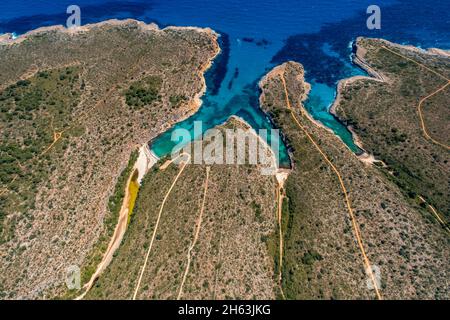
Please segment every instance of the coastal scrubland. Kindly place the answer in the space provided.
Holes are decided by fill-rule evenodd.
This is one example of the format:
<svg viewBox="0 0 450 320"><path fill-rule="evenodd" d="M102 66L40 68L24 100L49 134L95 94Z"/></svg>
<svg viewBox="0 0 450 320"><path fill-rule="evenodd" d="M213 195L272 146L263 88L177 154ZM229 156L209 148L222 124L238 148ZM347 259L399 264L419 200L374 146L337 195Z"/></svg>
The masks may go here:
<svg viewBox="0 0 450 320"><path fill-rule="evenodd" d="M281 128L291 151L293 168L285 184L286 201L283 209L282 236L284 241L281 284L286 299L376 299L376 295L370 278L367 273L362 251L357 242L355 226L359 232L363 248L375 276L380 280L379 287L382 299L448 299L450 293L445 281L448 277L449 239L446 232L427 210L418 203L409 201L400 187L378 167L364 162L348 149L337 136L311 119L304 109L302 103L307 96L308 86L304 80L304 71L300 63L288 62L270 71L260 84L262 92L260 101L262 109L270 115L277 126ZM336 171L338 171L346 190L354 218L352 219L345 200L345 196ZM282 77L285 81L291 108L288 108ZM273 254L274 265L279 267L278 255ZM350 99L359 99L365 96L349 94ZM365 115L375 111L365 105ZM353 107L359 111L364 107L359 104ZM279 243L276 232L272 243ZM383 101L384 97L380 92L377 101ZM325 156L337 170L326 161ZM373 83L366 83L369 88ZM375 134L371 139L378 139ZM397 117L391 114L390 119Z"/></svg>
<svg viewBox="0 0 450 320"><path fill-rule="evenodd" d="M138 299L249 299L272 299L276 297L276 284L272 262L268 249L268 243L275 231L277 202L276 195L277 183L273 175L262 175L260 165L250 165L188 164L173 187L161 212L161 216L149 257L136 297ZM167 159L162 159L145 177L141 186L129 227L122 243L109 267L97 281L85 298L92 299L129 299L133 297L147 252L149 248L163 200L175 178L180 171L180 166L173 163L168 166L162 166ZM218 129L249 129L248 125L235 118L231 118ZM193 243L190 266L180 295L180 288L188 261L187 254ZM204 205L198 236L194 244L195 236L203 201ZM207 173L209 169L208 185L204 200ZM211 142L203 141L205 147Z"/></svg>
<svg viewBox="0 0 450 320"><path fill-rule="evenodd" d="M450 98L450 87L443 88L450 80L450 60L448 56L418 50L414 48L396 45L383 40L359 38L356 44L358 48L356 61L364 68L368 67L385 81L374 81L366 78L350 82L342 88L341 99L336 108L337 115L352 127L366 149L386 165L379 168L389 180L395 182L410 201L426 206L421 197L438 211L448 224L450 217L450 190L449 186L450 172L450 128L449 124L450 116L449 102ZM421 100L434 93L421 104L421 111L425 126L430 136L444 146L435 143L424 135L418 108ZM435 91L443 87L440 92Z"/></svg>
<svg viewBox="0 0 450 320"><path fill-rule="evenodd" d="M260 81L260 106L282 133L293 163L283 187L274 175L262 175L260 165L178 164L164 157L145 176L139 187L133 169L138 147L196 111L205 88L203 74L219 51L216 34L211 29L158 27L131 20L114 20L69 31L61 27L40 29L21 37L0 42L0 248L0 298L75 298L82 290L68 291L65 283L67 267L80 266L82 284L86 283L95 271L112 236L128 183L131 178L129 206L133 208L124 237L111 262L84 297L94 299L262 299L377 299L370 274L374 275L381 297L388 299L450 299L448 281L450 197L449 131L450 59L437 51L427 52L377 39L357 39L355 61L374 77L359 77L341 82L333 111L352 131L365 154L355 155L334 133L312 119L302 106L309 92L301 63L287 62L274 68ZM232 117L217 129L251 129L242 119ZM278 200L283 199L280 219Z"/></svg>
<svg viewBox="0 0 450 320"><path fill-rule="evenodd" d="M218 52L217 35L209 29L189 28L168 28L164 29L131 20L119 21L114 20L70 30L59 27L39 29L16 39L4 40L0 43L0 129L2 136L0 147L0 297L4 299L19 298L49 298L66 295L66 269L72 265L80 266L84 281L88 278L104 244L109 240L116 202L120 198L121 172L126 169L131 155L137 146L147 142L176 122L184 119L196 111L199 105L198 97L204 90L203 74Z"/></svg>
<svg viewBox="0 0 450 320"><path fill-rule="evenodd" d="M108 200L108 213L105 217L103 223L103 229L101 235L85 259L84 267L81 274L81 283L87 283L95 272L97 267L106 251L111 238L113 236L115 228L118 222L120 212L125 196L127 182L129 178L133 173L133 167L137 159L138 155L137 151L133 151L126 167L122 171L118 177L112 194ZM75 290L71 290L64 295L65 298L74 297L78 292ZM130 187L131 189L132 182L130 182Z"/></svg>

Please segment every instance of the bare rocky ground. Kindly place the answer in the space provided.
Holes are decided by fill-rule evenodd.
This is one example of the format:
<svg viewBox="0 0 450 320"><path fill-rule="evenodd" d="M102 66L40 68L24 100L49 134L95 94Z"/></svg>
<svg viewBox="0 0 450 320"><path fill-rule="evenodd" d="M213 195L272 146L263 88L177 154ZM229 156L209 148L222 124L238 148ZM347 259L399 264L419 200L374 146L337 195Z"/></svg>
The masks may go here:
<svg viewBox="0 0 450 320"><path fill-rule="evenodd" d="M182 298L212 298L221 299L244 298L282 298L283 294L288 299L375 299L376 295L366 270L362 252L356 241L355 230L338 178L319 150L334 164L343 180L363 247L376 278L383 299L448 299L449 293L447 284L449 251L446 231L426 208L408 198L404 191L385 174L383 167L364 161L354 154L332 133L310 118L301 105L307 95L309 87L304 81L304 72L300 63L288 62L272 70L261 82L261 106L282 130L290 147L293 166L284 187L286 198L282 212L283 261L279 260L279 239L277 229L275 182L259 177L241 167L212 168L204 221L184 288ZM206 167L188 166L171 195L160 225L137 298L142 299L176 299L187 260L186 254L193 238L196 216L200 210ZM132 297L156 218L156 213L168 187L179 169L170 165L165 171L155 170L149 174L139 197L140 207L115 261L89 294L87 298L128 298ZM281 75L285 80L292 110L288 109ZM281 265L281 293L276 280ZM305 132L294 122L293 112ZM318 147L314 146L306 133L310 135ZM265 247L258 242L258 236Z"/></svg>
<svg viewBox="0 0 450 320"><path fill-rule="evenodd" d="M15 41L0 43L0 88L3 95L0 128L2 132L2 187L0 198L2 223L0 251L0 297L5 298L51 298L65 294L65 271L71 265L79 265L83 272L90 252L108 235L104 221L109 214L108 202L120 173L127 165L132 150L196 111L199 105L198 95L204 90L203 73L218 52L217 35L209 29L181 28L160 29L131 20L112 21L90 26L75 32L68 32L61 28L42 30ZM129 105L125 98L126 93L137 94L132 87L146 83L144 104L137 106ZM54 139L54 131L63 134L48 152L44 152ZM21 103L25 98L32 102L33 110L27 109L29 104ZM64 89L73 98L57 95ZM156 88L147 87L156 83Z"/></svg>
<svg viewBox="0 0 450 320"><path fill-rule="evenodd" d="M412 202L420 202L419 197L423 197L427 202L437 209L448 223L450 212L450 190L449 186L450 172L449 152L450 144L449 108L450 86L443 88L450 80L450 60L448 56L391 43L385 40L360 38L357 42L358 49L356 62L364 68L368 67L385 81L374 81L370 79L360 79L349 84L342 90L340 102L336 109L338 116L352 126L366 150L385 163L384 172L389 179L396 183ZM432 95L421 104L421 111L427 131L433 139L444 145L437 144L425 137L421 124L418 108L420 101L430 95Z"/></svg>
<svg viewBox="0 0 450 320"><path fill-rule="evenodd" d="M300 123L339 171L345 184L361 236L365 250L372 266L379 269L381 294L384 299L448 299L450 294L447 282L449 271L449 236L429 211L408 199L400 188L387 177L382 169L362 162L333 134L310 120L302 105L307 92L307 86L304 82L304 70L299 63L289 62L272 70L261 83L262 92L261 107L272 116L276 124L283 130L292 149L294 168L286 182L286 194L288 198L288 206L284 216L284 261L282 271L282 282L285 295L289 299L376 299L375 292L367 287L368 277L365 272L363 260L355 239L355 234L336 174L307 137L294 121L291 112L295 114ZM287 109L285 95L280 75L284 76L293 111ZM380 94L378 103L384 99ZM369 91L372 83L366 85ZM358 99L352 95L350 99Z"/></svg>
<svg viewBox="0 0 450 320"><path fill-rule="evenodd" d="M286 197L282 212L283 261L279 261L276 182L274 176L261 176L258 166L211 165L202 223L181 297L194 299L281 298L277 277L281 267L281 288L287 299L371 299L376 297L368 282L361 251L356 241L355 230L336 173L325 159L324 154L338 170L345 186L368 259L380 281L380 292L384 299L449 299L449 235L420 197L448 218L448 154L423 137L416 111L418 100L443 82L381 49L381 44L408 56L449 77L448 58L405 48L379 40L358 39L359 62L383 81L357 79L342 86L335 112L352 126L364 148L385 164L373 165L358 158L332 133L311 119L301 106L309 91L301 64L289 62L275 68L261 82L261 106L282 130L290 147L293 167L284 187ZM133 21L104 23L71 33L56 29L31 34L26 39L0 45L1 131L5 138L1 146L2 189L0 195L1 238L0 293L2 298L53 298L67 294L64 283L66 267L78 264L85 271L92 250L102 251L100 245L109 239L105 219L111 216L109 200L135 146L142 144L196 110L204 84L202 74L217 51L216 35L209 30L175 28L160 30ZM187 252L193 241L206 177L206 165L187 165L167 200L137 295L138 299L177 299L187 260ZM130 299L133 295L162 201L180 168L173 164L159 171L164 159L145 176L128 230L112 262L87 295L91 299ZM432 136L446 143L446 91L426 102L423 111ZM233 117L221 128L246 126ZM288 109L281 75L285 80L292 111ZM63 135L52 145L60 130Z"/></svg>
<svg viewBox="0 0 450 320"><path fill-rule="evenodd" d="M268 240L275 231L276 219L276 183L274 175L262 175L259 165L218 165L211 165L202 221L197 241L191 253L192 259L180 299L274 299L276 293L272 258L268 251ZM186 268L188 248L193 241L203 196L207 164L189 164L182 173L169 196L163 210L155 239L136 299L177 299L181 283ZM173 163L163 170L159 170L159 165L165 162L164 158L145 178L138 197L135 211L123 242L110 266L100 278L86 297L93 299L130 299L133 295L156 222L162 201L180 168ZM222 128L247 128L249 127L232 117Z"/></svg>

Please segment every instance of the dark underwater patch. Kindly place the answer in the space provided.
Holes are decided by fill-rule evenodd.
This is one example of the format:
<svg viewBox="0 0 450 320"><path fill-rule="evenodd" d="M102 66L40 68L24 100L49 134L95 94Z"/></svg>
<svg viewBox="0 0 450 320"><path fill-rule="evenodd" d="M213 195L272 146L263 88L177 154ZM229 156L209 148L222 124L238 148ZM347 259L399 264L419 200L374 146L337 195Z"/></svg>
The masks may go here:
<svg viewBox="0 0 450 320"><path fill-rule="evenodd" d="M151 2L110 1L105 3L85 6L80 6L81 12L81 24L85 24L97 22L107 19L115 18L136 17L143 16L145 13L153 8ZM13 32L20 34L44 26L61 25L65 25L66 21L69 16L66 12L65 5L60 13L50 14L43 14L19 17L9 20L4 20L0 21L0 33ZM151 21L159 24L156 20Z"/></svg>
<svg viewBox="0 0 450 320"><path fill-rule="evenodd" d="M221 50L220 54L215 58L213 63L210 69L206 72L205 77L209 95L217 95L221 85L225 77L227 72L227 68L230 54L230 47L229 36L225 33L219 32L221 36L217 39Z"/></svg>
<svg viewBox="0 0 450 320"><path fill-rule="evenodd" d="M310 34L299 34L291 36L285 40L285 44L272 59L272 63L279 64L289 60L293 60L302 63L307 71L306 76L307 81L315 80L317 82L333 86L341 79L352 75L352 68L346 62L350 53L349 42L360 36L378 38L384 38L390 41L428 47L435 46L444 46L447 42L446 38L450 29L450 21L448 17L448 4L440 3L429 3L413 1L404 1L390 6L381 6L381 30L369 30L366 26L366 20L368 16L365 11L361 11L351 18L334 23L327 24L321 28L319 32ZM322 50L323 43L329 43L330 49L339 56L331 56ZM423 36L420 41L416 33L420 32L429 35L427 40ZM422 19L421 16L434 17L436 19ZM416 20L420 18L420 30Z"/></svg>

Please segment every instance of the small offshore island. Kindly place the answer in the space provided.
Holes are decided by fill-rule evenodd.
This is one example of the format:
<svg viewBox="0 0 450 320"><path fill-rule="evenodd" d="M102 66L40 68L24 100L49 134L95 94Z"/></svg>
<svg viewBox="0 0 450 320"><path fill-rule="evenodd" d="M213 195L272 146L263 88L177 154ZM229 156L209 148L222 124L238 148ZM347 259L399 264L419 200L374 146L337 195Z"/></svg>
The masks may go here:
<svg viewBox="0 0 450 320"><path fill-rule="evenodd" d="M0 298L10 299L350 299L450 299L448 279L450 199L447 183L450 178L448 109L450 74L450 60L446 51L424 51L379 39L357 38L354 61L370 74L340 81L332 112L351 129L363 154L357 155L333 132L310 116L304 105L310 90L301 61L286 61L268 71L259 82L259 107L282 132L292 167L277 170L276 175L262 175L259 165L188 164L152 154L147 142L199 111L206 88L204 74L220 52L219 35L209 28L169 27L163 29L134 20L110 20L69 30L59 27L38 29L12 40L7 34L0 41L0 126L4 138L1 142L0 247ZM68 290L65 281L67 267L75 265L80 267L82 288ZM232 114L215 128L252 131L250 124Z"/></svg>

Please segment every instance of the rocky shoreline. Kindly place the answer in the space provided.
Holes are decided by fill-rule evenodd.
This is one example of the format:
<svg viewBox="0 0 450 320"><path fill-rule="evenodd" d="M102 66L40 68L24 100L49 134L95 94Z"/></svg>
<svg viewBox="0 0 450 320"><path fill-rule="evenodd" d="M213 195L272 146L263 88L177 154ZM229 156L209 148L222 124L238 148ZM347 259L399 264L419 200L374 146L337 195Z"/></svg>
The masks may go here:
<svg viewBox="0 0 450 320"><path fill-rule="evenodd" d="M56 25L38 28L27 32L16 37L11 33L0 34L0 45L10 45L22 42L32 36L40 34L39 35L51 32L59 32L69 34L74 34L86 32L105 25L116 26L121 26L131 24L135 24L140 27L144 31L156 31L179 30L177 31L194 30L200 32L209 34L217 38L218 34L210 28L203 28L192 26L181 27L177 26L168 26L162 29L155 23L146 23L142 21L129 18L131 19L110 19L95 23L88 24L77 27L67 28L62 25Z"/></svg>

